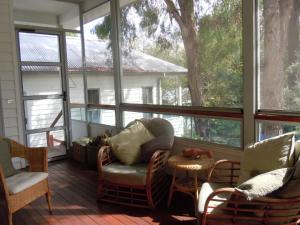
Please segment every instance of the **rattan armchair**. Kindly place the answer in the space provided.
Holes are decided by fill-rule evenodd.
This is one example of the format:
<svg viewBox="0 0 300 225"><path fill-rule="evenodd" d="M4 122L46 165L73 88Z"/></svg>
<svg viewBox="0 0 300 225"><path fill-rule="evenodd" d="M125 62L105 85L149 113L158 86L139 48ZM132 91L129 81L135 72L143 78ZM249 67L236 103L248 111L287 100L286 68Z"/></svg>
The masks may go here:
<svg viewBox="0 0 300 225"><path fill-rule="evenodd" d="M209 187L211 191L206 196L200 192L199 205L200 217L202 225L228 225L237 224L241 225L258 224L264 224L273 225L277 224L286 225L293 225L300 224L300 196L297 198L287 199L266 197L256 200L248 201L243 194L237 191L233 188L236 184L239 175L240 163L238 162L226 160L222 160L215 163L215 165L209 173L208 182L203 184L205 188Z"/></svg>
<svg viewBox="0 0 300 225"><path fill-rule="evenodd" d="M163 199L167 194L169 182L166 176L165 169L170 152L170 151L157 149L152 156L147 165L146 163L130 166L122 165L114 156L110 147L109 146L105 146L100 149L98 156L98 165L99 179L97 195L98 199L102 201L145 208L155 208ZM173 145L174 135L174 131L172 125L166 120L156 118L152 120L144 120L145 124L154 120L155 124L160 124L159 128L159 132L149 129L157 138L159 135L171 137L171 142ZM111 165L112 168L107 176L108 169Z"/></svg>
<svg viewBox="0 0 300 225"><path fill-rule="evenodd" d="M48 204L49 212L51 212L51 203L49 187L48 182L48 177L43 174L45 178L40 180L36 182L31 186L17 193L12 193L10 189L10 185L8 183L8 179L13 179L13 177L28 172L22 172L5 179L2 169L0 164L0 196L1 194L0 203L0 212L1 224L5 224L12 225L12 214L25 206L36 199L44 195L45 195ZM48 168L47 148L42 147L40 148L29 148L22 145L10 139L10 143L11 147L10 150L12 157L18 157L26 159L29 165L29 172L47 172ZM35 174L31 173L31 177ZM0 140L4 139L0 137Z"/></svg>

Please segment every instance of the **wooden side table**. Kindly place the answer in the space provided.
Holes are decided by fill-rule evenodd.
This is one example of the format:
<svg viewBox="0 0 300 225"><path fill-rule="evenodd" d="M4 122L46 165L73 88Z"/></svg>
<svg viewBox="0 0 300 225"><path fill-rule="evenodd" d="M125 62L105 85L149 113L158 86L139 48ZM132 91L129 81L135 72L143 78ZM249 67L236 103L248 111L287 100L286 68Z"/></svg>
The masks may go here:
<svg viewBox="0 0 300 225"><path fill-rule="evenodd" d="M189 195L193 198L195 206L195 216L198 212L198 198L199 188L201 184L198 178L198 172L202 170L208 170L212 167L214 163L213 159L203 155L200 159L193 159L185 157L180 154L172 156L168 159L168 164L173 171L173 176L169 194L168 203L168 207L170 206L172 199L173 193L177 191L185 193ZM186 178L177 178L176 173L180 170L186 172ZM193 173L191 177L189 173Z"/></svg>

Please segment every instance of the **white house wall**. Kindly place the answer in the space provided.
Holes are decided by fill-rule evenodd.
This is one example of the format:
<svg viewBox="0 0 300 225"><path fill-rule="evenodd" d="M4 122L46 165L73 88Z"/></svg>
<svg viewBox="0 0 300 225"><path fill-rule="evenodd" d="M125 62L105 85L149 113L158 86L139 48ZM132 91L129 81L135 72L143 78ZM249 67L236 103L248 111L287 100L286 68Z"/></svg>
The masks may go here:
<svg viewBox="0 0 300 225"><path fill-rule="evenodd" d="M18 83L16 80L17 75L16 71L16 59L15 34L13 25L12 12L13 14L12 5L12 1L8 0L0 0L0 71L1 105L3 120L3 129L2 134L9 138L13 139L17 141L22 141L22 137L20 140L19 126L19 122L20 116L17 106L19 100L17 96Z"/></svg>
<svg viewBox="0 0 300 225"><path fill-rule="evenodd" d="M150 75L140 74L126 74L124 77L124 98L125 102L141 104L142 103L142 87L153 87L153 99L155 105L157 102L157 88L158 80L163 77L163 75L157 74ZM27 107L26 112L28 115L28 120L33 128L39 128L35 126L53 121L61 109L61 104L58 102L53 102L49 104L50 100L46 100L38 105L34 105L34 102L30 102ZM87 77L87 83L88 89L99 89L100 104L114 104L114 86L112 74L104 73L100 74L95 72L88 72ZM24 81L29 93L40 93L44 90L49 90L49 86L54 92L59 90L59 86L57 86L56 78L51 73L45 74L41 74L26 72L26 78ZM69 80L70 89L70 99L71 103L79 103L83 98L83 89L82 74L78 73L74 73L69 76L72 80ZM175 134L179 136L183 135L183 125L184 117L168 117L168 119L173 125L175 129ZM101 110L101 121L105 124L113 126L115 125L115 116L112 110ZM124 125L135 119L142 118L144 113L134 112L127 112L125 115Z"/></svg>

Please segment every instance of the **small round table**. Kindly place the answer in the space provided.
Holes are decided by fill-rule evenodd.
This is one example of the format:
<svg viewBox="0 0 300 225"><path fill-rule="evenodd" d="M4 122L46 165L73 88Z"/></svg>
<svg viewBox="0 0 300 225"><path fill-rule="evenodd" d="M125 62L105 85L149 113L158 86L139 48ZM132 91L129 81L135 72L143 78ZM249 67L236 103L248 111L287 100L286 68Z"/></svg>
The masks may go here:
<svg viewBox="0 0 300 225"><path fill-rule="evenodd" d="M169 158L168 163L169 167L173 170L173 175L168 201L168 207L170 206L172 199L173 193L177 191L185 193L189 195L193 198L195 205L195 213L197 216L198 210L198 191L201 184L198 179L198 172L202 170L208 171L214 164L214 160L204 155L199 159L187 158L180 154L173 156ZM186 178L177 178L176 173L180 170L186 172ZM193 174L192 177L189 174L190 171Z"/></svg>

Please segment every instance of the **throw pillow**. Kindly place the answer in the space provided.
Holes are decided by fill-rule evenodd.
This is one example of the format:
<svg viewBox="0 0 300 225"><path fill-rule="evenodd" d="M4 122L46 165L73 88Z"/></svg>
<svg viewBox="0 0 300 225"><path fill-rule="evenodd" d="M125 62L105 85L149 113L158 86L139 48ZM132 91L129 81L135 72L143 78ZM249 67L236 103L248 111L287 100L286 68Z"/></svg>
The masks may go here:
<svg viewBox="0 0 300 225"><path fill-rule="evenodd" d="M242 160L238 185L255 176L264 173L277 169L281 168L288 167L291 161L293 161L293 154L295 141L294 138L294 133L290 133L278 136L258 142L252 145L245 149Z"/></svg>
<svg viewBox="0 0 300 225"><path fill-rule="evenodd" d="M240 192L244 194L248 200L256 199L262 197L264 197L279 189L285 185L292 176L293 174L293 169L291 168L280 168L282 169L278 169L265 173L261 174L250 179L241 184L237 187L235 189Z"/></svg>
<svg viewBox="0 0 300 225"><path fill-rule="evenodd" d="M127 165L131 165L138 162L140 158L140 149L141 145L153 139L154 137L143 124L139 121L135 121L135 123L131 125L132 126L126 128L121 132L119 134L107 139L107 141L112 148L112 151L114 155L118 158L118 160Z"/></svg>
<svg viewBox="0 0 300 225"><path fill-rule="evenodd" d="M10 147L10 141L6 139L4 139L0 141L0 163L2 167L3 172L5 177L8 177L14 175L16 172L13 166L11 158Z"/></svg>
<svg viewBox="0 0 300 225"><path fill-rule="evenodd" d="M300 197L300 160L298 160L298 161L294 167L293 175L286 185L285 185L277 191L275 195L282 198L289 198Z"/></svg>
<svg viewBox="0 0 300 225"><path fill-rule="evenodd" d="M294 157L294 163L295 165L297 161L300 160L300 141L296 141L298 142L295 142L295 148L294 152L295 150Z"/></svg>
<svg viewBox="0 0 300 225"><path fill-rule="evenodd" d="M141 146L141 162L149 162L149 161L156 150L170 150L172 147L172 141L170 137L165 136L161 136L156 138L155 138L145 143Z"/></svg>

